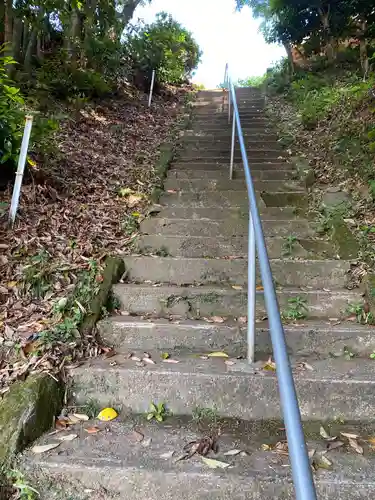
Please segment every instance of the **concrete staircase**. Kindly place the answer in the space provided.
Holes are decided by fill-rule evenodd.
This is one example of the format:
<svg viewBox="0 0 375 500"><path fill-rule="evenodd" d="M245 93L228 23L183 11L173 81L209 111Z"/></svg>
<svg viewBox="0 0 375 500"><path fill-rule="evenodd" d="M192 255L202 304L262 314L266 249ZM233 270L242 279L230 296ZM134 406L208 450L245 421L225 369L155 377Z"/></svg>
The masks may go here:
<svg viewBox="0 0 375 500"><path fill-rule="evenodd" d="M94 401L99 407L113 406L122 409L120 420L105 425L101 432L93 436L78 428L79 438L44 455L24 457L24 467L37 483L35 487L49 498L84 499L115 498L140 500L205 499L294 499L288 457L269 451L266 445L285 439L275 373L263 367L272 353L261 286L257 298L257 363L252 368L242 359L246 354L246 276L248 203L239 149L235 153L235 180L228 180L230 132L226 113L222 113L222 91L205 91L198 94L191 129L184 134L183 147L165 182L165 191L151 217L142 223L137 255L125 256L126 282L113 287L123 313L100 322L99 333L103 341L115 348L117 355L107 359L96 359L74 369L74 398L78 406ZM375 410L373 363L369 356L375 348L375 340L371 329L343 321L348 304L361 302L360 292L346 288L350 263L339 259L332 242L317 235L313 224L305 217L308 195L291 165L285 159L274 132L268 125L263 111L264 101L258 90L238 89L239 108L281 310L286 318L301 317L296 322L286 321L285 328L288 346L293 364L302 417L306 422L309 449L324 450L327 444L319 434L320 421L338 419L331 432L371 433ZM332 470L319 470L315 476L319 498L365 499L375 492L375 461L367 447L365 457L343 447L331 452ZM208 455L230 464L226 470L209 468L197 454L186 460L177 461L185 444L205 436L218 437L219 453ZM151 402L164 402L172 414L161 423L146 422L144 415ZM210 357L216 351L224 351L229 358ZM224 452L235 449L243 451L227 457ZM145 436L141 443L136 437L135 428ZM52 438L46 436L40 442L49 442ZM359 356L348 360L353 351Z"/></svg>

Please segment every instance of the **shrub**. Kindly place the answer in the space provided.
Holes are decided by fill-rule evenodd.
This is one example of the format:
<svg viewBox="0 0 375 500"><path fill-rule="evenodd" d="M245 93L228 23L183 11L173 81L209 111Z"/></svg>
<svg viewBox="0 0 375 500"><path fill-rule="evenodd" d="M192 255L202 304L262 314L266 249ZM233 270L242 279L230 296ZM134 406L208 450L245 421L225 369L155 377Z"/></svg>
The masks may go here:
<svg viewBox="0 0 375 500"><path fill-rule="evenodd" d="M0 60L0 165L15 167L23 133L24 115L23 109L24 101L20 93L20 89L16 87L15 83L7 76L7 68L16 61L9 57L1 57Z"/></svg>
<svg viewBox="0 0 375 500"><path fill-rule="evenodd" d="M199 47L190 33L169 15L165 13L159 13L155 22L150 25L140 25L134 28L132 32L128 34L126 41L126 49L132 61L132 65L135 78L139 80L140 76L146 80L150 78L151 73L154 68L157 72L157 78L159 83L166 83L177 84L182 83L192 76L193 71L198 65L200 60L201 54Z"/></svg>
<svg viewBox="0 0 375 500"><path fill-rule="evenodd" d="M62 57L57 57L46 60L38 71L38 85L48 91L58 99L67 99L68 97L83 96L90 98L94 98L103 96L107 94L111 91L111 87L101 74L91 69L73 68L66 64Z"/></svg>

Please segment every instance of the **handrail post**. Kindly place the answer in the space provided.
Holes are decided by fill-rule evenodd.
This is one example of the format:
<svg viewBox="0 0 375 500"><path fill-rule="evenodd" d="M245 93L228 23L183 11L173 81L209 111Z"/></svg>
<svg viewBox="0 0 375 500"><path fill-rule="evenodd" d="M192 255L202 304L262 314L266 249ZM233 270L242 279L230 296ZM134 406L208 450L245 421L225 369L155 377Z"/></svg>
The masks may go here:
<svg viewBox="0 0 375 500"><path fill-rule="evenodd" d="M236 123L234 115L233 114L232 128L231 147L230 165L230 169L229 178L231 181L233 178L234 156L235 144L235 139Z"/></svg>
<svg viewBox="0 0 375 500"><path fill-rule="evenodd" d="M9 215L9 225L13 227L16 217L19 201L21 190L22 183L27 156L28 148L31 132L33 121L33 115L27 115L25 119L25 124L23 136L21 145L20 154L18 160L18 164L13 192L12 197Z"/></svg>
<svg viewBox="0 0 375 500"><path fill-rule="evenodd" d="M150 107L151 106L153 91L155 79L155 70L152 70L152 75L150 89L148 103L148 107Z"/></svg>
<svg viewBox="0 0 375 500"><path fill-rule="evenodd" d="M256 299L256 245L253 221L250 210L249 213L248 247L248 283L247 326L247 358L249 363L253 363L255 354L255 329Z"/></svg>

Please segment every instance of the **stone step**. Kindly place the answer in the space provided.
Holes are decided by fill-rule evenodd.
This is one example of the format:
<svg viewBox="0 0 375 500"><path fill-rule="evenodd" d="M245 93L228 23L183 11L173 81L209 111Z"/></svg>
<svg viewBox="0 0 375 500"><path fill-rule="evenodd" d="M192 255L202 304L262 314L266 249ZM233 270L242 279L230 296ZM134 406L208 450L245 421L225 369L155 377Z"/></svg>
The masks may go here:
<svg viewBox="0 0 375 500"><path fill-rule="evenodd" d="M183 168L170 170L168 174L168 179L178 179L187 180L191 179L212 180L222 182L226 180L229 182L229 169L227 165L226 171L218 171L218 169L206 170L208 169L198 170ZM297 178L297 172L290 169L285 169L281 170L277 169L271 170L266 170L262 169L263 170L253 171L252 176L254 182L258 181L293 180ZM233 179L245 179L244 171L239 168L241 167L236 165L236 170L234 170Z"/></svg>
<svg viewBox="0 0 375 500"><path fill-rule="evenodd" d="M227 148L221 148L219 147L215 149L188 149L180 150L177 154L177 158L179 161L183 157L183 161L194 158L223 158L227 161L229 161L230 155L230 150ZM272 148L268 147L263 148L258 146L254 148L247 147L246 150L249 159L254 158L261 158L265 157L270 158L278 158L283 156L283 152L281 148L275 147ZM238 161L242 161L242 155L240 150L238 147L234 152L234 158Z"/></svg>
<svg viewBox="0 0 375 500"><path fill-rule="evenodd" d="M196 192L204 190L209 191L225 191L229 190L238 191L243 191L245 196L247 196L245 179L235 179L231 180L227 178L222 180L212 179L193 178L187 179L177 179L169 176L164 183L164 190L188 191L192 191ZM262 181L255 181L254 186L256 191L273 191L300 192L302 193L306 191L304 186L299 181L293 180L288 180L284 181L278 180L266 180Z"/></svg>
<svg viewBox="0 0 375 500"><path fill-rule="evenodd" d="M246 357L247 341L247 324L230 321L219 324L196 320L176 321L170 321L166 319L154 319L150 320L135 316L114 316L100 321L97 325L99 336L104 345L113 347L118 353L126 353L136 350L151 351L196 353L200 354L215 351L223 351L231 357ZM375 335L372 327L348 323L335 324L331 322L318 322L304 321L299 324L285 324L284 327L289 354L296 357L327 358L335 356L343 359L346 349L358 356L369 358L375 349ZM255 345L257 356L271 355L273 351L267 322L263 322L256 325L256 341Z"/></svg>
<svg viewBox="0 0 375 500"><path fill-rule="evenodd" d="M222 147L227 147L229 150L231 143L231 139L229 136L227 137L220 136L217 138L213 136L211 137L200 137L188 136L181 141L182 146L199 149L205 149L215 147L219 145ZM245 144L250 147L252 146L259 145L260 148L269 144L272 145L282 146L275 135L274 137L268 135L258 136L259 137L248 136L245 140ZM235 142L236 147L238 147L238 139Z"/></svg>
<svg viewBox="0 0 375 500"><path fill-rule="evenodd" d="M150 210L150 214L158 214L159 217L169 219L173 218L182 219L207 219L217 221L231 219L235 221L242 219L248 220L248 209L236 208L211 207L205 208L191 208L189 207L171 208L160 205L153 205ZM296 210L292 207L273 207L271 208L264 208L259 212L263 220L292 220L300 218L296 214Z"/></svg>
<svg viewBox="0 0 375 500"><path fill-rule="evenodd" d="M217 221L213 220L180 219L174 218L168 219L157 217L145 219L141 224L140 229L142 234L157 234L179 236L198 236L215 237L224 236L228 237L232 236L243 237L247 239L248 227L247 215L240 219L227 219ZM305 238L317 236L308 220L301 219L295 220L263 220L262 223L264 233L266 237L287 237L292 235L298 238Z"/></svg>
<svg viewBox="0 0 375 500"><path fill-rule="evenodd" d="M231 236L226 238L218 236L212 237L208 237L203 235L197 236L154 234L155 235L142 235L137 239L138 250L142 253L158 255L167 255L175 257L184 257L197 258L201 257L220 258L246 258L248 250L247 245L247 238ZM336 258L337 252L330 241L310 239L300 239L293 244L291 257L296 258ZM286 251L286 242L285 238L275 237L266 238L266 242L268 254L270 259L280 258Z"/></svg>
<svg viewBox="0 0 375 500"><path fill-rule="evenodd" d="M280 419L281 415L276 373L250 366L246 361L236 360L233 365L225 364L223 359L211 358L203 360L196 356L170 353L172 358L179 362L175 364L161 362L161 353L151 353L155 363L144 366L137 366L136 362L121 355L113 356L110 360L96 359L71 370L74 381L74 397L77 404L81 405L93 399L101 408L109 406L121 407L136 413L144 414L148 409L152 401L164 402L173 415L191 415L197 407L206 408L215 408L220 417L241 418L245 420L268 419ZM342 420L372 420L375 413L375 383L373 375L373 360L361 358L361 363L341 359L315 360L308 362L312 369L294 369L294 377L302 418L306 420L334 420L339 415Z"/></svg>
<svg viewBox="0 0 375 500"><path fill-rule="evenodd" d="M190 129L184 131L181 137L186 138L202 138L223 140L225 139L230 141L232 134L230 127L226 129L221 130L217 128L213 130L194 130ZM245 138L249 137L254 138L254 140L261 138L267 138L271 139L276 138L275 131L270 128L265 129L263 128L258 128L256 129L243 129L243 134Z"/></svg>
<svg viewBox="0 0 375 500"><path fill-rule="evenodd" d="M177 160L173 164L169 170L169 172L186 170L205 171L211 170L229 175L229 168L230 160L228 156L224 161L216 162L200 160L196 162L180 162ZM272 161L265 161L265 159L261 159L256 162L253 159L250 164L250 168L251 172L255 172L264 171L292 169L292 165L281 159L279 159ZM243 166L242 162L234 162L234 172L241 171L243 172Z"/></svg>
<svg viewBox="0 0 375 500"><path fill-rule="evenodd" d="M238 259L230 260L226 259L146 256L124 256L127 280L138 283L150 282L177 285L207 285L214 284L241 285L245 290L247 283L247 274L248 270L247 259ZM277 285L283 287L306 287L334 289L345 288L348 281L348 273L350 269L350 263L342 260L296 260L284 258L285 259L272 259L270 262L274 280ZM257 271L258 283L261 283L259 268Z"/></svg>
<svg viewBox="0 0 375 500"><path fill-rule="evenodd" d="M225 143L221 142L214 143L211 145L204 144L192 145L188 145L180 150L186 153L202 153L206 152L205 154L215 155L219 154L230 155L231 150L230 148L230 144L226 140ZM263 151L278 151L282 154L283 150L280 144L276 141L272 142L273 141L262 142L264 141L246 141L246 151L252 152ZM239 145L240 144L236 143L235 148L235 153L240 150Z"/></svg>
<svg viewBox="0 0 375 500"><path fill-rule="evenodd" d="M230 160L230 155L220 155L216 153L216 155L212 154L208 156L201 155L197 152L192 154L181 152L176 159L179 163L195 163L200 162L205 163L225 163L229 164ZM279 151L260 151L253 151L251 152L247 151L247 156L249 164L256 163L271 163L285 160L283 156ZM234 159L236 163L242 163L242 156L240 152L235 155Z"/></svg>
<svg viewBox="0 0 375 500"><path fill-rule="evenodd" d="M196 319L213 316L240 317L247 314L247 292L243 290L235 290L229 287L209 286L186 287L168 286L136 285L137 284L115 284L114 291L120 302L122 310L134 315L150 315L154 317L162 317L177 316L181 318ZM303 289L284 289L277 291L278 299L281 311L288 311L291 306L290 300L295 299L306 305L306 315L309 319L316 318L335 318L345 315L349 304L359 304L363 302L361 293L357 291L339 290L331 291ZM262 319L265 315L265 310L263 292L257 292L257 317Z"/></svg>
<svg viewBox="0 0 375 500"><path fill-rule="evenodd" d="M30 485L37 489L40 500L48 500L52 498L103 500L127 499L136 500L221 500L225 499L242 500L283 500L295 498L288 457L262 448L264 444L274 445L279 441L285 442L285 432L278 430L283 427L282 422L222 422L213 410L205 412L208 416L204 423L167 417L165 424L146 423L144 417L127 417L126 421L101 423L93 420L76 426L69 431L79 435L71 442L63 442L56 448L47 453L36 455L29 451L22 457L21 470ZM363 456L341 449L330 452L327 456L332 462L331 470L320 469L314 477L318 498L322 500L366 500L375 495L375 461L370 451ZM225 471L209 468L198 453L188 459L177 461L183 452L184 445L202 440L203 433L217 435L218 453L210 452L209 457L230 465ZM316 450L316 456L326 451L326 444L319 435L319 422L306 424L305 431L309 437L308 450ZM362 434L355 426L341 425L337 430L338 435L340 431ZM94 436L89 435L82 429L99 425L101 431ZM246 450L242 455L226 456L226 452L237 449ZM37 443L43 445L51 443L51 436L46 435ZM144 437L140 443L134 430L138 430ZM206 414L198 409L195 415ZM372 433L366 432L365 439ZM210 414L213 421L209 422Z"/></svg>
<svg viewBox="0 0 375 500"><path fill-rule="evenodd" d="M230 137L232 132L231 125L225 122L207 122L204 124L199 124L193 123L191 129L193 132L198 131L201 133L211 134L222 133L229 133ZM244 123L241 122L242 129L247 132L274 133L274 131L267 121L263 120L251 120L251 121Z"/></svg>
<svg viewBox="0 0 375 500"><path fill-rule="evenodd" d="M188 207L192 208L221 206L224 207L244 207L248 208L248 201L243 192L239 191L227 190L229 191L189 192L165 193L160 197L160 203L172 207ZM295 206L303 209L308 207L308 195L300 192L277 192L267 193L265 192L258 195L258 203L260 207L276 207Z"/></svg>

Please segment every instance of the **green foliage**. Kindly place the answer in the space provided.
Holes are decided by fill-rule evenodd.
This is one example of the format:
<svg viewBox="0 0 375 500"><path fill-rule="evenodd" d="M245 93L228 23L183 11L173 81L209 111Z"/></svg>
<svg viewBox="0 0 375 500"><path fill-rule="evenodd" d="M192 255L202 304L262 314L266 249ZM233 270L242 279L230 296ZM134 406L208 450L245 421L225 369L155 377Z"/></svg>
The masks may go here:
<svg viewBox="0 0 375 500"><path fill-rule="evenodd" d="M37 72L39 88L46 90L57 98L64 99L71 98L77 96L91 98L101 97L110 93L111 87L106 81L102 75L92 69L85 69L79 68L75 69L65 63L64 59L57 57L46 60Z"/></svg>
<svg viewBox="0 0 375 500"><path fill-rule="evenodd" d="M6 475L9 482L12 486L17 492L13 498L16 498L20 500L36 500L40 496L38 491L31 486L21 472L17 470L9 470Z"/></svg>
<svg viewBox="0 0 375 500"><path fill-rule="evenodd" d="M298 241L297 237L293 235L288 235L285 239L283 245L283 255L286 256L291 256L296 245Z"/></svg>
<svg viewBox="0 0 375 500"><path fill-rule="evenodd" d="M20 90L8 76L7 68L16 62L10 57L1 57L0 60L0 164L8 164L15 168L22 139L24 120L24 114L23 109L24 105L24 101L20 93ZM4 53L5 48L1 48L0 53Z"/></svg>
<svg viewBox="0 0 375 500"><path fill-rule="evenodd" d="M288 307L282 314L283 318L287 320L298 320L306 318L307 313L308 309L306 299L299 296L288 298Z"/></svg>
<svg viewBox="0 0 375 500"><path fill-rule="evenodd" d="M166 416L167 416L168 412L166 408L165 403L160 403L156 404L152 402L150 406L149 410L147 414L147 420L151 420L155 419L159 423L164 421Z"/></svg>
<svg viewBox="0 0 375 500"><path fill-rule="evenodd" d="M165 13L159 13L155 22L149 25L140 25L133 30L126 39L127 51L132 61L134 73L137 79L141 77L147 80L150 76L153 69L157 71L157 78L160 83L168 83L177 84L182 83L192 75L193 70L197 67L201 57L201 53L197 44L190 33L180 24L169 15Z"/></svg>
<svg viewBox="0 0 375 500"><path fill-rule="evenodd" d="M266 73L265 75L257 76L251 76L244 79L239 79L235 82L235 86L238 87L260 87L265 83L266 79Z"/></svg>

